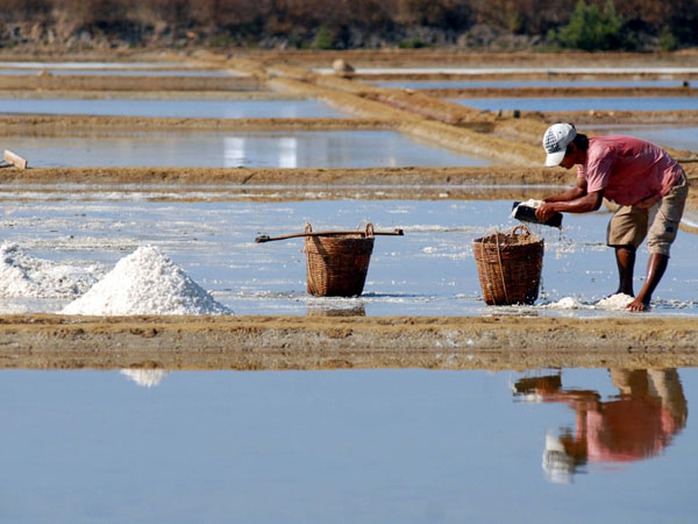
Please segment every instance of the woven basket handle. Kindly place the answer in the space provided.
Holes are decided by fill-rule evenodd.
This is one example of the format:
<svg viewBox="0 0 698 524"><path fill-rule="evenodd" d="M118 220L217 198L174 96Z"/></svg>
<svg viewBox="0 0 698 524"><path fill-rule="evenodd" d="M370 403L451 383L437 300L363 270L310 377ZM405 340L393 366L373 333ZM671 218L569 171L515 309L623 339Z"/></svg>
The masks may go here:
<svg viewBox="0 0 698 524"><path fill-rule="evenodd" d="M369 222L366 226L366 238L373 238L374 236L374 228L373 224Z"/></svg>
<svg viewBox="0 0 698 524"><path fill-rule="evenodd" d="M510 230L509 235L513 236L517 234L521 230L523 231L525 236L530 236L531 234L530 230L529 229L526 225L522 224L516 226Z"/></svg>

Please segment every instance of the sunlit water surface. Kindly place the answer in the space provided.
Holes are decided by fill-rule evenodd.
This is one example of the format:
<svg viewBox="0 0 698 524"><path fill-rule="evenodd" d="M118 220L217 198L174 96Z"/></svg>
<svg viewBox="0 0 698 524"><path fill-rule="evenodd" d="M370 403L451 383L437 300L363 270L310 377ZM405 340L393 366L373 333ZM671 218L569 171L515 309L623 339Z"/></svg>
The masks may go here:
<svg viewBox="0 0 698 524"><path fill-rule="evenodd" d="M656 96L654 97L596 97L524 98L520 97L510 98L464 98L450 100L462 105L488 111L512 110L549 112L598 110L603 111L611 110L622 111L665 111L698 110L698 100L694 97L689 96L683 97Z"/></svg>
<svg viewBox="0 0 698 524"><path fill-rule="evenodd" d="M673 126L669 125L661 126L618 126L610 125L597 127L605 134L624 134L638 137L660 145L661 146L698 153L698 126Z"/></svg>
<svg viewBox="0 0 698 524"><path fill-rule="evenodd" d="M694 523L695 493L698 470L691 465L698 450L698 440L687 409L698 398L698 375L695 369L636 372L567 369L557 371L509 372L402 370L370 370L255 372L167 372L25 371L0 370L3 436L0 452L0 499L3 521L19 524L67 523L245 523L506 522L571 522ZM621 397L619 375L632 384Z"/></svg>
<svg viewBox="0 0 698 524"><path fill-rule="evenodd" d="M411 80L372 82L367 83L381 87L408 89L456 89L479 88L512 88L527 87L544 88L567 87L577 88L600 87L654 87L658 88L673 87L679 87L683 85L683 81L673 80L634 80L629 80L448 80L444 81L430 80Z"/></svg>
<svg viewBox="0 0 698 524"><path fill-rule="evenodd" d="M422 166L480 166L490 164L488 160L437 148L416 142L397 132L391 131L275 132L233 132L214 133L201 132L143 133L127 133L96 137L86 136L48 137L17 136L6 139L6 147L27 159L32 167L95 166L105 167L144 166L200 167L345 168Z"/></svg>
<svg viewBox="0 0 698 524"><path fill-rule="evenodd" d="M159 117L196 118L341 118L346 116L320 101L310 100L158 100L139 99L135 100L111 99L43 99L8 98L0 100L0 114L32 114Z"/></svg>

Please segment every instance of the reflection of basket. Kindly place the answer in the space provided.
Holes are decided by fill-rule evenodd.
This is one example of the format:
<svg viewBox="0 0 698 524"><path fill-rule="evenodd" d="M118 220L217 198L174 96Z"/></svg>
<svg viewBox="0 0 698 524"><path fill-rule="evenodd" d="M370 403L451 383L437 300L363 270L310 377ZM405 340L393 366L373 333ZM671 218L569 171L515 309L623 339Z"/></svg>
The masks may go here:
<svg viewBox="0 0 698 524"><path fill-rule="evenodd" d="M520 225L515 227L508 233L495 232L494 234L473 240L474 253L484 300L489 305L533 304L538 297L544 250L544 239L532 235L526 226Z"/></svg>
<svg viewBox="0 0 698 524"><path fill-rule="evenodd" d="M374 244L374 236L373 225L369 223L366 227L366 232L358 231L354 233L344 233L340 235L316 236L305 236L305 250L307 262L307 292L314 296L335 296L346 297L357 296L362 293ZM312 228L310 224L306 224L305 233L311 232Z"/></svg>

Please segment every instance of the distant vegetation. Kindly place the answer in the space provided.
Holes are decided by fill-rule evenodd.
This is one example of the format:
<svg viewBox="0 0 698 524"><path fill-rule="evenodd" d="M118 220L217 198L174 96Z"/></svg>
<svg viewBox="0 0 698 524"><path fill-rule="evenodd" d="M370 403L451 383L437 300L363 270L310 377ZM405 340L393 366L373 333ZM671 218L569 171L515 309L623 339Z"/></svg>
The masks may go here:
<svg viewBox="0 0 698 524"><path fill-rule="evenodd" d="M630 51L667 50L696 46L698 42L698 0L311 0L3 0L0 12L0 47L35 46L76 49L90 48L206 45L216 47L241 46L268 48L300 48L333 49L395 47L412 48L451 45L467 48L507 50L532 49L626 50Z"/></svg>

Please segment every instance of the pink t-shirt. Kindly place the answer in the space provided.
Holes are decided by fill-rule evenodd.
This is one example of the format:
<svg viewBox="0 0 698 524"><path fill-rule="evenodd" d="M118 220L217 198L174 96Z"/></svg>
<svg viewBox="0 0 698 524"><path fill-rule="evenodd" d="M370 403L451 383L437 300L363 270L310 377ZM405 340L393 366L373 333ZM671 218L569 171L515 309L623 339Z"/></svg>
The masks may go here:
<svg viewBox="0 0 698 524"><path fill-rule="evenodd" d="M661 148L647 141L633 137L620 135L590 137L586 163L578 166L578 176L586 179L588 193L604 190L604 197L621 205L632 205L648 197L666 195L682 174L682 167Z"/></svg>

